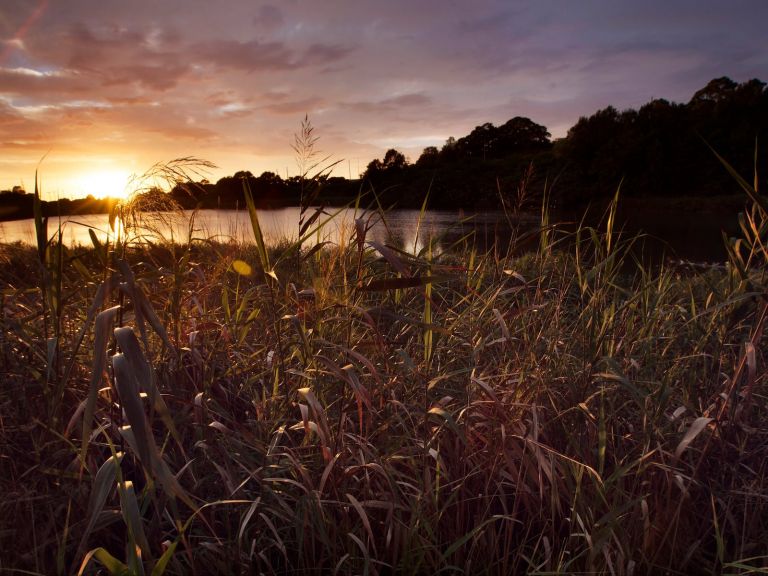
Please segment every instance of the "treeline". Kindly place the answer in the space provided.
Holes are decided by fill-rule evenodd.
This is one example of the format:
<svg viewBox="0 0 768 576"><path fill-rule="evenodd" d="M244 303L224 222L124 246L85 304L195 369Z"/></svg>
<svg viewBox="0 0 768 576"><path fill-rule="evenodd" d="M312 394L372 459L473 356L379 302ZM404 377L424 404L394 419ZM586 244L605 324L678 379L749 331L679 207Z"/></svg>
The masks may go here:
<svg viewBox="0 0 768 576"><path fill-rule="evenodd" d="M272 172L264 172L259 176L255 176L249 171L240 171L231 176L223 177L213 184L207 181L178 183L169 193L174 203L184 208L237 209L245 207L244 189L249 189L258 207L265 208L278 208L288 206L297 206L311 196L317 201L329 205L343 205L355 198L360 188L361 180L350 180L340 177L332 177L326 174L310 179L303 179L297 176L285 179Z"/></svg>
<svg viewBox="0 0 768 576"><path fill-rule="evenodd" d="M493 208L499 205L499 189L506 191L508 185L516 186L527 171L530 163L550 164L552 144L547 129L526 118L516 117L498 127L488 123L478 126L468 135L458 139L450 138L441 149L434 147L426 148L416 162L412 163L400 152L394 149L387 151L382 160L373 159L360 179L322 176L310 186L313 202L328 205L345 205L365 192L368 203L378 202L384 207L419 208L429 190L431 208ZM298 205L307 194L307 183L296 177L284 179L272 172L265 172L257 177L245 170L215 182L180 183L171 192L172 199L184 207L231 208L244 207L243 185L250 189L259 207L274 207Z"/></svg>
<svg viewBox="0 0 768 576"><path fill-rule="evenodd" d="M624 196L673 198L722 196L738 192L737 185L713 154L714 150L729 161L740 173L752 177L756 150L759 158L762 144L768 141L768 91L764 82L754 79L740 84L724 77L712 80L685 104L656 99L639 108L620 111L611 106L579 119L564 138L553 142L547 128L523 117L514 117L499 127L487 122L461 138L450 138L440 147L427 147L413 163L396 149L389 149L381 159L371 160L360 180L323 176L313 182L313 202L337 206L350 202L363 191L372 203L375 195L382 206L420 207L428 190L431 208L491 209L518 201L521 181L527 184L525 199L536 205L545 187L549 187L552 201L563 207L578 205L613 195L620 182ZM168 194L183 208L240 208L244 206L243 184L249 186L260 208L298 205L307 194L307 184L297 177L285 179L269 171L256 176L245 170L214 182L181 182ZM0 193L0 219L31 217L31 196L16 190ZM91 213L109 208L109 202L90 199L46 203L47 214Z"/></svg>
<svg viewBox="0 0 768 576"><path fill-rule="evenodd" d="M55 201L42 201L41 204L43 216L99 214L108 213L118 200L110 198L97 199L90 195L86 198L74 199L63 198ZM5 221L32 218L34 211L34 195L26 192L21 186L15 186L10 190L0 191L0 221Z"/></svg>
<svg viewBox="0 0 768 576"><path fill-rule="evenodd" d="M761 144L768 141L768 91L764 82L754 79L740 84L724 77L712 80L685 104L656 99L639 108L620 111L611 106L579 119L563 139L552 142L546 128L526 118L514 118L501 126L486 124L477 127L468 135L457 140L451 138L440 148L428 147L412 165L397 150L389 150L381 161L375 160L368 165L364 180L388 199L395 199L402 205L417 205L427 189L431 189L432 205L436 207L496 207L502 200L514 201L521 182L527 181L529 200L534 200L549 185L553 199L563 207L578 205L613 195L620 183L623 195L641 198L713 197L740 192L738 186L714 155L714 150L732 164L734 168L751 179L754 169L755 151L760 156ZM765 189L767 165L762 173L761 188Z"/></svg>
<svg viewBox="0 0 768 576"><path fill-rule="evenodd" d="M639 108L620 111L611 106L579 119L564 138L553 142L547 128L527 118L516 117L499 126L485 122L462 138L450 138L440 147L427 147L414 162L396 149L387 150L383 158L370 161L361 179L323 178L316 202L339 205L353 200L362 190L373 201L373 191L382 205L419 208L428 190L432 208L498 208L502 202L516 203L521 182L526 182L526 200L535 207L546 185L551 189L551 201L565 208L612 196L621 183L623 196L642 198L671 198L724 196L740 192L736 183L713 154L715 150L741 173L750 177L754 169L754 154L768 138L768 91L764 82L755 79L739 84L725 77L712 80L686 103L675 103L659 98ZM245 178L260 206L298 205L302 193L299 178L283 179L269 171L257 177L248 172L240 172L217 182L181 185L173 191L174 198L186 206L230 208L243 205L242 187Z"/></svg>
<svg viewBox="0 0 768 576"><path fill-rule="evenodd" d="M768 140L768 93L765 83L756 79L740 84L724 77L710 81L685 104L672 103L662 99L653 100L637 110L618 111L612 107L601 110L587 118L581 118L556 147L566 169L563 182L576 198L611 194L621 180L623 193L636 196L711 196L739 192L738 186L716 158L715 151L723 157L751 182L755 167L755 153L760 154ZM764 165L761 174L764 183L768 165Z"/></svg>

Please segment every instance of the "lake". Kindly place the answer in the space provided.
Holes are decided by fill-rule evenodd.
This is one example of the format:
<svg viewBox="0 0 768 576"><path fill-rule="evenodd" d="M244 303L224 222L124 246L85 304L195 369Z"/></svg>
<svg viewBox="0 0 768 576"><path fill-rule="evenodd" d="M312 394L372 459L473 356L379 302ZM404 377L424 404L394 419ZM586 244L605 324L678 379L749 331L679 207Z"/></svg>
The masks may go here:
<svg viewBox="0 0 768 576"><path fill-rule="evenodd" d="M387 213L385 222L379 214L346 208L338 209L328 208L318 222L323 222L322 226L313 225L310 229L316 231L307 242L320 241L338 242L353 236L355 218L363 218L371 224L368 239L393 244L409 251L419 251L429 238L438 238L437 247L444 251L469 235L480 250L509 242L512 232L509 223L501 212L488 212L475 214L453 211L428 211L421 215L419 210L394 210ZM699 262L725 260L721 234L721 229L734 236L738 230L736 216L715 212L691 214L680 210L642 210L635 207L620 212L617 226L629 234L646 232L645 253L655 259L663 253L667 256ZM201 210L171 213L165 212L143 214L141 226L122 228L133 239L186 241L190 238L223 241L253 242L253 236L247 212L230 210ZM89 228L103 241L115 234L109 230L108 215L63 216L61 222L64 242L70 246L91 244ZM294 206L280 209L258 211L266 243L271 244L296 239L298 234L299 209ZM35 244L34 221L30 219L0 223L0 242ZM537 229L539 222L539 214L526 214L513 224L519 232ZM556 214L551 221L568 222L561 227L572 230L581 217L574 214ZM53 233L58 225L58 218L50 218L48 232Z"/></svg>
<svg viewBox="0 0 768 576"><path fill-rule="evenodd" d="M371 224L367 239L393 243L412 251L421 249L429 238L443 237L439 244L444 248L472 231L482 236L484 245L491 244L496 234L505 232L509 227L503 215L498 213L485 213L468 215L454 211L427 211L421 216L419 210L398 210L387 213L385 222L378 213L342 208L330 208L307 230L315 232L306 242L321 241L340 242L354 234L355 218L362 218ZM120 231L133 239L186 241L190 239L213 239L219 241L253 242L253 233L247 211L223 210L190 211L143 213L138 227L122 226ZM268 244L297 240L300 211L296 206L271 210L259 210L259 218L265 240ZM91 244L89 229L93 230L102 242L116 234L110 230L107 214L61 217L64 244L71 246ZM0 242L8 243L17 242L35 244L35 228L33 219L15 221L0 222ZM59 220L52 217L49 221L49 235L56 231ZM521 219L528 228L534 228L538 220L533 217Z"/></svg>

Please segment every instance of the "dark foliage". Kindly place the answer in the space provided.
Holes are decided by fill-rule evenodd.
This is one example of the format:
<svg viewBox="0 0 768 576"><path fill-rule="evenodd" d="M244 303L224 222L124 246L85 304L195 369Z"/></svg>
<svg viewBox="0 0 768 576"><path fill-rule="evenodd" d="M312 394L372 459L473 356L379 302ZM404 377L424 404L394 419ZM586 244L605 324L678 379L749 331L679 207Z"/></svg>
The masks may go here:
<svg viewBox="0 0 768 576"><path fill-rule="evenodd" d="M713 80L695 94L687 104L678 104L659 99L647 103L638 110L631 109L619 112L612 106L580 119L557 148L558 154L566 169L570 200L583 200L612 194L623 179L623 193L634 196L713 196L737 192L736 185L712 154L710 147L731 162L740 173L749 174L753 172L750 152L768 137L768 93L763 82L755 79L739 85L726 77Z"/></svg>
<svg viewBox="0 0 768 576"><path fill-rule="evenodd" d="M50 202L42 201L42 216L95 214L108 213L116 201L112 199L97 199L89 195L88 197L72 200L65 198ZM33 210L34 194L26 193L20 186L15 186L11 191L0 191L0 221L25 219L33 217Z"/></svg>

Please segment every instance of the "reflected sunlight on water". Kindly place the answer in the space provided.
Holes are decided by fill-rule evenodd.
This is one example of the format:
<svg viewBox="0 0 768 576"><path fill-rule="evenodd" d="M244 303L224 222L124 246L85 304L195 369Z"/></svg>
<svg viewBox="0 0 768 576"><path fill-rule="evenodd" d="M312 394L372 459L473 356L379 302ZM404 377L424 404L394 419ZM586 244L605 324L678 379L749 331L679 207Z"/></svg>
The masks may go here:
<svg viewBox="0 0 768 576"><path fill-rule="evenodd" d="M417 210L400 210L387 213L385 223L379 213L331 208L310 228L309 243L319 242L346 243L353 237L355 218L364 218L369 224L368 239L390 243L412 252L421 250L430 238L440 238L439 245L446 247L473 230L491 241L497 232L504 231L507 227L498 214L491 213L466 216L456 211L430 211L422 214ZM107 214L62 217L61 222L64 243L69 246L90 245L89 228L102 241L115 238L116 233L125 234L130 241L171 241L183 243L189 240L211 239L222 242L235 241L249 243L254 240L247 212L230 210L201 210L197 211L143 213L137 221L128 221L126 227L110 231ZM299 209L294 207L259 211L260 223L267 243L274 244L284 241L296 241L299 229ZM0 242L35 244L34 220L0 222ZM59 219L50 218L49 223L49 236L58 229Z"/></svg>
<svg viewBox="0 0 768 576"><path fill-rule="evenodd" d="M368 224L367 239L389 244L412 253L419 253L430 238L434 240L433 249L440 253L463 243L482 251L494 246L502 250L508 245L513 233L501 212L470 214L453 211L391 210L383 218L379 213L343 208L327 208L326 213L311 227L306 239L306 246L321 242L345 244L353 238L356 218L363 218ZM202 210L192 211L141 213L139 221L130 221L115 232L110 231L107 214L64 217L61 221L64 243L70 246L82 245L90 246L89 228L104 242L107 238L114 239L117 232L133 242L149 241L185 243L190 240L253 243L253 234L247 212L231 210ZM621 216L615 228L630 236L642 231L646 234L639 249L644 258L658 259L663 257L680 258L701 262L725 260L721 229L731 235L738 234L737 217L715 213L688 214L671 211L661 212L635 209ZM272 245L297 240L299 228L299 209L294 207L258 211L265 242ZM28 220L0 222L0 243L35 243L34 221ZM518 233L537 229L539 214L527 214L516 224ZM572 230L580 219L578 215L561 214L555 221L570 223L560 227L562 231ZM56 232L59 220L52 217L49 222L49 237ZM594 221L593 226L603 227Z"/></svg>

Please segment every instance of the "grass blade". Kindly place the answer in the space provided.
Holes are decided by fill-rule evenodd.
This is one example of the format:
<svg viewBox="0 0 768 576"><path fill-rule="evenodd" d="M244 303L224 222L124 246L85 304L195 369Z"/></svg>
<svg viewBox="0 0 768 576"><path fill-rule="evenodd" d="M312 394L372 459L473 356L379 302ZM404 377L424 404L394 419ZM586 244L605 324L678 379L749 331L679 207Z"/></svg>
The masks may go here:
<svg viewBox="0 0 768 576"><path fill-rule="evenodd" d="M128 566L111 555L105 548L99 547L89 552L85 557L78 572L78 576L85 574L85 570L92 558L97 559L107 570L112 576L128 576L129 572Z"/></svg>
<svg viewBox="0 0 768 576"><path fill-rule="evenodd" d="M101 466L97 472L92 485L88 507L88 522L79 544L75 557L79 556L81 551L85 549L87 542L110 493L115 486L117 478L118 469L124 454L120 452L108 458Z"/></svg>
<svg viewBox="0 0 768 576"><path fill-rule="evenodd" d="M121 350L126 357L136 377L140 388L146 392L154 409L160 416L163 422L176 441L180 448L182 447L181 439L167 406L157 386L156 381L152 368L141 350L139 342L132 328L128 327L119 327L114 330L115 338Z"/></svg>
<svg viewBox="0 0 768 576"><path fill-rule="evenodd" d="M138 501L134 489L133 482L129 481L118 484L118 490L123 518L128 529L130 540L139 546L142 552L142 556L151 559L151 550L144 531Z"/></svg>
<svg viewBox="0 0 768 576"><path fill-rule="evenodd" d="M256 245L262 268L265 273L269 273L271 270L267 248L264 239L257 212L250 187L247 179L243 177L242 184L247 208Z"/></svg>
<svg viewBox="0 0 768 576"><path fill-rule="evenodd" d="M675 451L675 457L679 459L680 457L686 449L701 432L706 428L709 423L713 421L713 418L703 417L697 417L686 432L683 438L678 445Z"/></svg>
<svg viewBox="0 0 768 576"><path fill-rule="evenodd" d="M85 456L87 452L98 392L101 385L106 364L106 348L110 332L110 328L121 306L115 306L97 314L95 323L94 352L90 383L84 412L82 437L81 460L85 463Z"/></svg>

